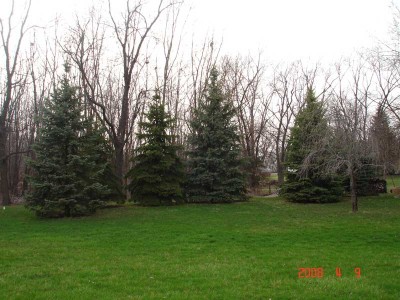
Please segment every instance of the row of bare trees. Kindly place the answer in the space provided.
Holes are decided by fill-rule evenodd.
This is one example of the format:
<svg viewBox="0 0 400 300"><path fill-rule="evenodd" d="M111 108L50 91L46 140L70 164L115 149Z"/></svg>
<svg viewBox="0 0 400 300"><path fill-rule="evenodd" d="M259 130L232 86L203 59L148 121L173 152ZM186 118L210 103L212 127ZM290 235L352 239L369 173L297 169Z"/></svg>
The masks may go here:
<svg viewBox="0 0 400 300"><path fill-rule="evenodd" d="M11 204L10 195L21 195L27 187L25 177L30 171L25 159L34 157L31 148L41 124L41 114L46 101L64 70L68 68L72 83L80 88L85 114L103 124L115 154L113 160L117 176L123 184L126 171L129 167L129 157L140 142L137 138L138 123L143 120L147 102L157 90L168 110L175 119L174 133L177 137L177 142L185 146L193 110L204 95L209 72L213 66L217 66L224 89L236 108L240 140L249 175L249 187L256 188L259 183L259 173L262 168L277 171L280 185L284 179L286 149L291 127L297 113L304 106L304 97L308 88L313 87L318 97L324 101L330 113L331 124L341 138L335 142L343 144L343 153L331 167L340 168L345 164L349 170L357 169L358 160L368 149L371 116L379 105L392 117L392 125L400 125L400 107L398 98L400 83L398 68L399 58L395 48L381 48L325 68L320 65L306 65L299 61L272 65L265 63L262 55L229 57L221 54L221 44L208 36L199 43L193 36L191 43L186 43L184 28L187 16L182 13L183 3L173 0L160 0L153 7L140 0L128 1L122 11L117 11L109 0L105 13L92 8L88 15L77 17L75 23L66 28L60 28L56 20L52 28L40 28L29 26L30 1L17 22L14 18L14 4L7 18L0 20L2 47L0 70L0 175L1 179L0 194L3 205Z"/></svg>

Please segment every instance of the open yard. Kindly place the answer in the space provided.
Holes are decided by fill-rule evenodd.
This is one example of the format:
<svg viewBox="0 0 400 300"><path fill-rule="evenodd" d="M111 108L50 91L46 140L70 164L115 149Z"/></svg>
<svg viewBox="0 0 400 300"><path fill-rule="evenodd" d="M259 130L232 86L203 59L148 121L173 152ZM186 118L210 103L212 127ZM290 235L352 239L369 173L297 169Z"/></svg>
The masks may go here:
<svg viewBox="0 0 400 300"><path fill-rule="evenodd" d="M400 200L386 195L381 197L361 198L360 211L356 214L351 213L351 205L347 202L324 205L301 205L288 203L279 198L254 198L246 203L226 205L186 205L175 207L148 208L131 206L99 211L95 216L77 219L41 220L21 206L8 207L0 212L0 299L264 299L400 299ZM298 268L323 267L323 278L298 278ZM361 278L356 278L355 267L361 268ZM341 267L342 278L336 276L336 267Z"/></svg>

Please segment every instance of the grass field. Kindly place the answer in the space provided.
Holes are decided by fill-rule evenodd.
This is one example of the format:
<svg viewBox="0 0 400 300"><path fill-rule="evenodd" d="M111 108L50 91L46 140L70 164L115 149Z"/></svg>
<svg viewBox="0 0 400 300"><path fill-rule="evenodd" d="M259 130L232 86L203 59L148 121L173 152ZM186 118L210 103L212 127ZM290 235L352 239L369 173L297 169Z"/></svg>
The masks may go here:
<svg viewBox="0 0 400 300"><path fill-rule="evenodd" d="M0 299L7 299L368 299L400 299L400 200L387 195L360 199L360 213L352 214L349 202L324 205L306 205L290 204L279 198L256 198L246 203L226 205L185 205L177 207L146 208L133 206L99 211L95 216L77 219L40 220L21 206L10 207L0 212ZM324 267L324 278L298 278L298 270L302 267ZM341 267L342 277L335 277L335 267ZM354 271L356 267L361 268L361 278L356 278Z"/></svg>

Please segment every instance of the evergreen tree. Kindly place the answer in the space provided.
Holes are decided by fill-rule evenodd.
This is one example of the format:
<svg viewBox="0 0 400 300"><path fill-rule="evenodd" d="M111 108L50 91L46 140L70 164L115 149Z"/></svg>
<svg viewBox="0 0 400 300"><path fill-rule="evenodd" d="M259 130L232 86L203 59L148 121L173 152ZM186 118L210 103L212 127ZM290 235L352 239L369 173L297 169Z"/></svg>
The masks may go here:
<svg viewBox="0 0 400 300"><path fill-rule="evenodd" d="M220 203L246 200L245 178L241 170L242 162L239 157L240 153L239 142L239 138L237 134L237 128L233 121L235 113L231 103L225 99L221 88L218 84L217 79L218 74L216 69L212 69L210 76L211 81L208 87L208 94L204 102L200 102L192 120L191 125L192 133L189 139L191 149L188 154L189 155L188 198L189 202Z"/></svg>
<svg viewBox="0 0 400 300"><path fill-rule="evenodd" d="M153 103L149 106L149 111L146 115L148 121L140 124L142 130L138 135L139 139L144 142L136 151L136 156L132 158L133 168L128 172L127 176L131 181L128 187L132 195L132 200L142 205L147 205L151 206L160 205L168 205L177 204L183 202L183 197L182 186L184 179L184 169L181 161L177 154L178 146L173 143L174 136L169 133L174 121L165 111L164 105L160 102L160 98L157 94L153 99Z"/></svg>
<svg viewBox="0 0 400 300"><path fill-rule="evenodd" d="M102 203L101 200L105 198L110 192L107 187L96 180L96 172L103 168L104 162L97 162L93 155L93 151L86 151L90 146L85 144L86 139L85 132L85 124L82 118L79 100L75 88L70 86L68 79L64 77L59 88L55 90L44 111L43 118L43 126L40 130L37 143L32 147L35 152L36 160L29 161L35 173L30 179L31 190L27 197L27 207L36 212L38 216L47 217L81 216L93 213Z"/></svg>
<svg viewBox="0 0 400 300"><path fill-rule="evenodd" d="M90 119L85 122L85 133L82 137L81 146L82 144L81 152L81 156L85 156L90 163L91 169L87 170L85 177L88 183L92 183L93 184L98 183L107 188L107 192L105 191L101 194L99 196L102 201L106 202L111 200L120 203L124 201L124 195L118 178L116 175L110 158L114 157L112 147L109 141L105 137L105 129L101 124L97 124L92 120Z"/></svg>
<svg viewBox="0 0 400 300"><path fill-rule="evenodd" d="M380 105L372 119L372 124L370 132L370 139L372 143L376 160L376 164L382 168L382 172L384 176L394 172L398 160L397 153L397 146L396 135L393 129L390 125L389 118L385 111Z"/></svg>
<svg viewBox="0 0 400 300"><path fill-rule="evenodd" d="M305 106L297 115L294 126L291 131L291 135L288 142L287 152L287 156L285 164L287 168L286 180L281 189L281 195L290 201L302 203L325 203L338 201L342 191L341 185L339 180L331 175L326 175L320 171L320 167L324 162L323 152L315 159L304 168L305 160L313 150L321 139L329 132L327 121L324 116L324 111L323 104L317 100L312 89L308 89L305 101ZM306 168L306 172L302 171Z"/></svg>
<svg viewBox="0 0 400 300"><path fill-rule="evenodd" d="M357 190L356 192L357 196L376 196L384 192L381 190L386 190L386 181L381 179L380 178L380 173L383 170L376 165L371 157L364 157L360 159L360 165L357 172L356 184ZM343 184L345 192L350 192L350 177L345 175L343 179Z"/></svg>

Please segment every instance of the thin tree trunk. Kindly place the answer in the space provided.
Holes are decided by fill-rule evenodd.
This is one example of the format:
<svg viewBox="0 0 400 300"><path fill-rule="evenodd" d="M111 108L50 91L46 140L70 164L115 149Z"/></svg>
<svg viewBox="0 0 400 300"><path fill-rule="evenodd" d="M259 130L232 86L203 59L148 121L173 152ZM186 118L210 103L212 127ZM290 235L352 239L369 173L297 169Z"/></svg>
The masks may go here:
<svg viewBox="0 0 400 300"><path fill-rule="evenodd" d="M4 129L1 125L0 132L0 181L1 179L0 187L0 197L2 200L2 205L10 205L11 203L10 195L9 191L8 174L8 167L6 155L6 143L7 137L5 131L5 127Z"/></svg>
<svg viewBox="0 0 400 300"><path fill-rule="evenodd" d="M12 77L9 71L7 74L7 84L6 95L5 99L0 116L0 178L1 176L0 191L3 205L10 205L11 203L9 187L8 176L8 170L7 149L7 142L8 138L7 131L7 119L10 108L11 102L12 83L11 79Z"/></svg>
<svg viewBox="0 0 400 300"><path fill-rule="evenodd" d="M278 186L280 186L281 187L284 183L284 173L285 169L284 162L285 156L283 152L284 150L285 152L284 146L285 142L281 142L278 140L285 137L277 137L275 141L275 146L276 164L276 168L278 179ZM277 134L280 135L280 133Z"/></svg>
<svg viewBox="0 0 400 300"><path fill-rule="evenodd" d="M114 143L115 151L115 159L116 175L119 180L121 185L123 184L124 172L124 144L122 143Z"/></svg>
<svg viewBox="0 0 400 300"><path fill-rule="evenodd" d="M8 136L7 131L7 121L10 113L10 109L12 102L12 95L13 85L17 80L13 79L16 73L22 41L25 33L26 33L25 26L29 13L31 5L31 1L29 0L25 14L20 23L19 32L15 43L10 43L10 40L12 29L17 29L12 24L12 18L14 10L14 1L12 1L12 6L10 14L7 21L8 25L7 29L0 18L0 36L5 57L6 83L6 87L4 101L2 104L0 115L0 175L1 179L0 188L0 195L2 198L3 205L7 205L11 204L9 189L8 178L7 142ZM13 44L15 47L13 52L11 49Z"/></svg>
<svg viewBox="0 0 400 300"><path fill-rule="evenodd" d="M278 182L278 186L282 186L284 182L284 168L283 163L280 156L279 150L276 151L277 157L277 170Z"/></svg>
<svg viewBox="0 0 400 300"><path fill-rule="evenodd" d="M12 172L13 170L11 184L12 194L15 195L19 196L18 190L20 178L19 174L20 166L20 157L19 155L15 155L13 159L13 167ZM19 125L19 120L17 117L16 121L17 127L16 126L15 139L15 152L18 153L21 151L20 142L20 137L18 125Z"/></svg>
<svg viewBox="0 0 400 300"><path fill-rule="evenodd" d="M352 206L352 212L355 213L358 211L358 204L357 191L356 176L353 169L352 171L351 169L350 176L350 187Z"/></svg>

